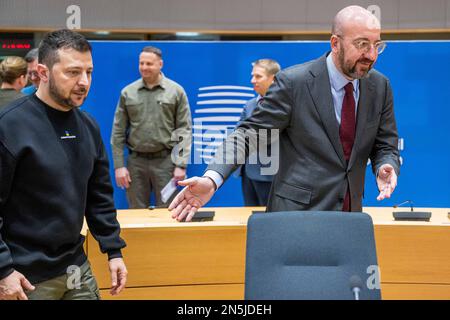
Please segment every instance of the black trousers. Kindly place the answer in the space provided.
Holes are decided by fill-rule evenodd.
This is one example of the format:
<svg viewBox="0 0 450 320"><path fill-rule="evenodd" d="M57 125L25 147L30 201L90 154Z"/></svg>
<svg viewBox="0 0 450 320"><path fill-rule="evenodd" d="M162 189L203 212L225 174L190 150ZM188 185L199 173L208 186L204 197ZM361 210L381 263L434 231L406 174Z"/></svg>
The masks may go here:
<svg viewBox="0 0 450 320"><path fill-rule="evenodd" d="M244 201L245 206L266 206L267 204L269 194L272 182L258 181L250 179L244 173L242 176L242 186Z"/></svg>

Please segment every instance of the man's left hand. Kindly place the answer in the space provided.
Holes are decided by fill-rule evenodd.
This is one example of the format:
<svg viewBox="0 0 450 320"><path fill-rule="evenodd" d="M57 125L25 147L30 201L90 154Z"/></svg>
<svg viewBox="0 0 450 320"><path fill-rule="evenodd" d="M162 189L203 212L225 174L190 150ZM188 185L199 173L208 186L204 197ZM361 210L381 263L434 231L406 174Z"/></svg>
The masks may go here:
<svg viewBox="0 0 450 320"><path fill-rule="evenodd" d="M391 195L396 187L397 183L397 175L393 167L389 164L384 164L379 168L377 178L377 182L378 188L380 192L377 198L378 202L386 198L390 198Z"/></svg>
<svg viewBox="0 0 450 320"><path fill-rule="evenodd" d="M173 174L173 177L175 181L175 185L178 181L184 180L186 176L186 169L178 167L175 167Z"/></svg>
<svg viewBox="0 0 450 320"><path fill-rule="evenodd" d="M122 258L114 258L110 260L109 261L109 268L111 275L111 281L112 285L110 291L111 295L115 296L119 294L123 289L125 286L127 279L127 275L128 273L124 262Z"/></svg>

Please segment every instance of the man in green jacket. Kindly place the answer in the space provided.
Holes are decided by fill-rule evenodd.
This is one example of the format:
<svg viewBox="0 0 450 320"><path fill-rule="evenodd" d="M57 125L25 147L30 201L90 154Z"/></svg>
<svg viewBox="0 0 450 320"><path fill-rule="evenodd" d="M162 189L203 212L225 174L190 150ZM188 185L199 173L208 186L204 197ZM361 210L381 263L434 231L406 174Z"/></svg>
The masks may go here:
<svg viewBox="0 0 450 320"><path fill-rule="evenodd" d="M173 185L185 178L190 155L192 128L191 115L187 96L183 88L177 83L165 77L161 70L163 66L162 53L160 49L155 47L144 47L139 57L139 70L141 78L126 86L121 93L115 114L111 140L114 162L116 183L120 187L126 189L129 208L145 208L149 206L151 192L155 192L156 206L162 206L173 198L175 194L164 202L161 196L161 190L172 180ZM124 148L128 148L129 156L125 165Z"/></svg>

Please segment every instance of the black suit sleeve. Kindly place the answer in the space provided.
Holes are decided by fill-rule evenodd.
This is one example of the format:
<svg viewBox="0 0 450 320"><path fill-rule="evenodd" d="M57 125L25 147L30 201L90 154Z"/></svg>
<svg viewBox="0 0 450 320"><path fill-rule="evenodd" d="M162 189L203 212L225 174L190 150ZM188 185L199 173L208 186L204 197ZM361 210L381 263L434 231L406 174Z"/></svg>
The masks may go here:
<svg viewBox="0 0 450 320"><path fill-rule="evenodd" d="M374 174L377 174L379 168L384 164L388 164L392 165L398 175L400 174L399 170L400 168L398 146L398 136L396 123L393 104L393 96L391 87L389 82L387 79L385 92L386 92L384 105L381 114L380 123L370 157Z"/></svg>
<svg viewBox="0 0 450 320"><path fill-rule="evenodd" d="M225 179L240 165L244 163L246 158L257 149L258 140L257 136L261 136L261 130L266 130L272 132L273 129L277 129L278 135L286 128L290 125L292 108L293 104L292 93L293 93L291 81L285 73L282 71L276 75L274 82L270 87L262 102L257 105L251 116L239 123L235 131L229 135L222 145L218 149L214 158L206 170L213 170L221 174ZM267 147L266 142L270 143L270 138L267 142L263 140L259 142L259 147Z"/></svg>

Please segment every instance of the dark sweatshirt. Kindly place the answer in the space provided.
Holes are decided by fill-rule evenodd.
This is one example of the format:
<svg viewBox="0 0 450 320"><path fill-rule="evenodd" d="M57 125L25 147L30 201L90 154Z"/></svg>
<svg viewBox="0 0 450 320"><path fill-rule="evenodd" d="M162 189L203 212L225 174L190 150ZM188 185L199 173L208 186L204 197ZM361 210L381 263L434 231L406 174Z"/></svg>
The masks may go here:
<svg viewBox="0 0 450 320"><path fill-rule="evenodd" d="M90 231L99 243L102 252L108 254L109 259L121 257L121 248L125 247L125 242L119 237L120 227L116 218L116 211L113 200L113 190L109 173L109 163L97 123L86 113L77 109L66 112L59 111L48 106L34 95L18 100L0 111L0 280L16 270L20 272L34 284L65 274L69 266L83 264L87 259L83 249L84 237L80 234L85 216Z"/></svg>

